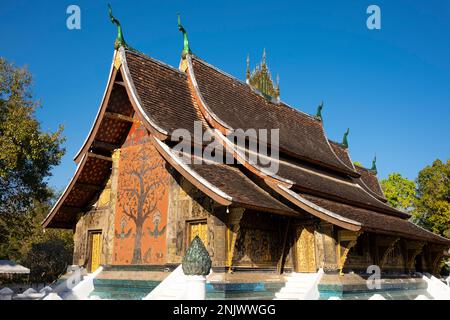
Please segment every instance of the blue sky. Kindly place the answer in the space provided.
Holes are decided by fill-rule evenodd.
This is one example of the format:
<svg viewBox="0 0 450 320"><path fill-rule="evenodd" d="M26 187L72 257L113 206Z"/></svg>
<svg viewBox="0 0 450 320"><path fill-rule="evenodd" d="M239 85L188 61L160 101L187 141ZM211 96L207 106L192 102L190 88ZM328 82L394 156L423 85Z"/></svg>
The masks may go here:
<svg viewBox="0 0 450 320"><path fill-rule="evenodd" d="M437 158L446 159L450 157L450 0L415 1L408 0L286 1L135 1L111 0L114 14L121 20L127 42L140 51L174 66L178 66L183 40L177 29L176 13L181 11L183 23L188 32L192 50L196 55L239 78L244 79L246 55L250 54L252 66L259 62L263 48L267 50L267 60L274 77L278 73L281 79L281 96L284 101L307 113L314 113L321 100L325 102L324 115L325 130L331 139L340 140L347 127L351 130L349 138L350 150L353 159L369 167L375 152L378 158L379 176L384 177L391 172L399 172L413 180L419 170ZM72 159L85 139L97 111L107 79L116 31L107 16L107 1L0 1L0 55L19 65L27 65L34 76L34 94L44 105L37 113L44 130L55 130L60 123L65 126L67 153L60 166L54 169L49 183L60 190L67 184L75 169ZM369 30L366 26L366 8L374 3L381 8L382 30ZM66 9L71 3L81 7L81 30L67 30L66 25Z"/></svg>

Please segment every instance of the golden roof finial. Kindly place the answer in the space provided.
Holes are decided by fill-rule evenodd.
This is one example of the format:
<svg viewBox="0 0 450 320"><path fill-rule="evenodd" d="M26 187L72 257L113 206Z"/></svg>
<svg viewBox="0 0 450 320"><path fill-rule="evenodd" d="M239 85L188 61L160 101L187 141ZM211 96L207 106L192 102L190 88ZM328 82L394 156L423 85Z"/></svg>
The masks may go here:
<svg viewBox="0 0 450 320"><path fill-rule="evenodd" d="M276 79L276 96L277 100L280 100L280 79L279 74L277 74Z"/></svg>
<svg viewBox="0 0 450 320"><path fill-rule="evenodd" d="M247 54L246 67L246 83L248 84L250 80L250 61L249 54Z"/></svg>

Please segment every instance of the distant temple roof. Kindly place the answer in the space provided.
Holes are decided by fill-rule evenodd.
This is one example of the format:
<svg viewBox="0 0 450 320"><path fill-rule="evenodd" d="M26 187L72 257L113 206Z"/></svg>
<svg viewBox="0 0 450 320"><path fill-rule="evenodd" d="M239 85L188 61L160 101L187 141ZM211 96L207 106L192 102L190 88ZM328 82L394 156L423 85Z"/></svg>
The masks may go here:
<svg viewBox="0 0 450 320"><path fill-rule="evenodd" d="M155 147L171 166L205 194L224 206L236 206L291 216L303 216L309 214L349 230L377 232L448 245L450 240L436 235L416 226L408 221L411 215L387 205L374 171L354 166L346 146L329 140L325 133L322 122L317 117L301 112L281 101L266 98L277 90L274 86L264 60L250 77L248 84L229 75L195 56L184 47L179 70L121 45L114 53L109 79L101 105L89 135L75 158L78 167L73 178L43 223L45 227L72 228L76 220L76 214L86 210L97 196L109 177L112 161L110 152L120 147L133 122L132 116L136 116L151 134ZM170 138L175 129L182 128L192 133L194 129L194 121L201 121L204 130L209 130L216 140L232 153L240 165L214 164L192 165L182 162L171 148ZM237 128L242 129L280 129L279 144L280 160L272 159L280 167L276 174L267 173L258 163L249 163L245 157L245 151L223 136Z"/></svg>

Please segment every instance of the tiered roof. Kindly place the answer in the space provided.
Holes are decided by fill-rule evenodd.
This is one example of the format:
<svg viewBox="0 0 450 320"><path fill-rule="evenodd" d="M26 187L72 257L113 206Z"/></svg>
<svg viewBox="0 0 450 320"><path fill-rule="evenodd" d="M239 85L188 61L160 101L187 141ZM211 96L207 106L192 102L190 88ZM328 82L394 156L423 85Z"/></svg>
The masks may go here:
<svg viewBox="0 0 450 320"><path fill-rule="evenodd" d="M114 54L110 77L101 106L89 136L75 159L79 164L73 179L44 222L45 227L74 227L76 212L85 211L106 183L111 169L111 152L122 144L132 123L132 116L139 118L152 135L151 140L161 154L172 167L207 195L224 206L236 206L291 216L302 216L310 214L349 230L377 232L448 245L450 241L418 227L408 221L409 215L386 204L376 176L367 169L354 166L346 148L327 139L322 122L279 101L272 101L243 82L221 71L189 53L183 55L184 72L137 52L120 47ZM193 133L194 121L201 121L204 129L209 131L237 160L235 164L220 164L212 161L199 165L186 164L171 147L170 136L175 129L183 128ZM223 135L238 129L280 129L279 149L280 153L279 167L277 174L268 173L257 164L248 162L243 151Z"/></svg>

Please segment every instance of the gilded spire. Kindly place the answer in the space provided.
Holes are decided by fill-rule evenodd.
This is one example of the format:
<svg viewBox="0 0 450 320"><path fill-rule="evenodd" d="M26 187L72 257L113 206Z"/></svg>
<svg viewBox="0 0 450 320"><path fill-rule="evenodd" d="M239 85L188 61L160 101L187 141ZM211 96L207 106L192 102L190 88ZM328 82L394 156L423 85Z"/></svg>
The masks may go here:
<svg viewBox="0 0 450 320"><path fill-rule="evenodd" d="M266 64L266 51L264 47L262 57L262 65L265 66Z"/></svg>
<svg viewBox="0 0 450 320"><path fill-rule="evenodd" d="M348 137L350 130L349 132L349 127L346 132L344 134L342 142L342 146L345 148L348 148Z"/></svg>
<svg viewBox="0 0 450 320"><path fill-rule="evenodd" d="M318 106L316 114L316 119L322 122L323 120L322 114L323 104L324 106L323 102L323 100L319 106Z"/></svg>
<svg viewBox="0 0 450 320"><path fill-rule="evenodd" d="M277 89L271 77L271 75L266 63L266 52L264 48L261 63L255 67L255 68L249 75L247 83L252 87L256 89L269 98L277 98ZM247 65L247 69L249 72L249 59Z"/></svg>
<svg viewBox="0 0 450 320"><path fill-rule="evenodd" d="M279 74L277 74L276 81L276 97L279 101L280 99L280 79Z"/></svg>
<svg viewBox="0 0 450 320"><path fill-rule="evenodd" d="M377 159L375 154L373 161L372 162L372 166L370 170L376 174L377 174L377 168L376 163Z"/></svg>
<svg viewBox="0 0 450 320"><path fill-rule="evenodd" d="M182 56L183 58L188 54L192 53L190 49L187 33L183 26L181 24L181 20L179 12L178 14L178 28L181 33L182 31L183 37L183 47Z"/></svg>
<svg viewBox="0 0 450 320"><path fill-rule="evenodd" d="M249 54L247 54L246 67L246 83L249 84L250 80L250 61Z"/></svg>
<svg viewBox="0 0 450 320"><path fill-rule="evenodd" d="M109 17L112 23L116 25L118 30L117 37L115 41L115 48L116 50L120 48L122 46L126 48L128 47L124 39L123 34L122 28L119 20L114 17L112 13L112 8L110 4L108 4Z"/></svg>

